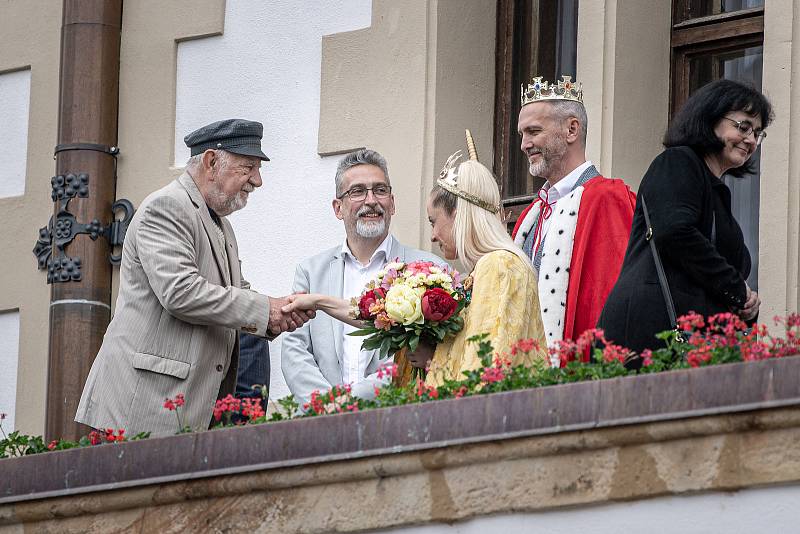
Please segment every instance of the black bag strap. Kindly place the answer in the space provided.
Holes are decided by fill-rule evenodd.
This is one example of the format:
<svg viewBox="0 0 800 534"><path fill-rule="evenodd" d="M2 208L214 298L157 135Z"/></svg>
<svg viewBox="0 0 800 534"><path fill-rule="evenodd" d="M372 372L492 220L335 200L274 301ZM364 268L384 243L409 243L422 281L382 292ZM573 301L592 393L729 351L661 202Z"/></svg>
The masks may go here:
<svg viewBox="0 0 800 534"><path fill-rule="evenodd" d="M649 243L653 256L660 285L665 302L669 319L673 328L677 328L677 319L674 304L660 257L653 238L653 229L650 220L649 215L644 196L641 196L642 207L647 228L645 238Z"/></svg>
<svg viewBox="0 0 800 534"><path fill-rule="evenodd" d="M715 214L712 210L712 228L710 240L712 244L716 247L716 223Z"/></svg>

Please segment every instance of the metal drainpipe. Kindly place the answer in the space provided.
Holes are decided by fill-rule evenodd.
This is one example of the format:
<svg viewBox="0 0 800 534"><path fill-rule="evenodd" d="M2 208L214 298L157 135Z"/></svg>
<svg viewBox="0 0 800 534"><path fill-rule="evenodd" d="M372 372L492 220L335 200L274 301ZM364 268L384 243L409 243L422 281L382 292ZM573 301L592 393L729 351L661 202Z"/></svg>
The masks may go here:
<svg viewBox="0 0 800 534"><path fill-rule="evenodd" d="M115 200L120 50L122 14L122 0L64 0L61 48L58 141L55 152L57 176L53 178L54 216L51 221L52 247L47 279L51 284L50 326L46 429L48 439L62 438L74 440L88 432L88 428L73 421L82 389L110 319L112 268L109 258L113 248L110 242L114 219L112 204Z"/></svg>

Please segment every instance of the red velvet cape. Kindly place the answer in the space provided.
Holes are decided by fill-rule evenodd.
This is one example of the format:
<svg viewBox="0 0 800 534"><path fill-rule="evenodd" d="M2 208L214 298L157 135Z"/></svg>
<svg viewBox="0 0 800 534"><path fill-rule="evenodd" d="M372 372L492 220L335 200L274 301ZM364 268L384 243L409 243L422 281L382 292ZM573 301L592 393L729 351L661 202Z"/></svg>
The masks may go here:
<svg viewBox="0 0 800 534"><path fill-rule="evenodd" d="M568 284L563 339L574 339L587 329L595 328L604 304L620 272L628 242L636 200L636 196L622 180L598 176L584 183L573 245ZM511 236L516 236L517 230L535 202L522 211Z"/></svg>

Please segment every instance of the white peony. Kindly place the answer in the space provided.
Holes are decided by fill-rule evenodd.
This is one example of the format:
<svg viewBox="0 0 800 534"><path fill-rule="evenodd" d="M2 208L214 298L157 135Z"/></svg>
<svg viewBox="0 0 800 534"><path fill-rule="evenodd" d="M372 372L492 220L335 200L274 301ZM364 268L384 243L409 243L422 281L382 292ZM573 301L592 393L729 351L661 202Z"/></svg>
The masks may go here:
<svg viewBox="0 0 800 534"><path fill-rule="evenodd" d="M421 297L424 291L423 289L416 289L406 284L400 283L395 283L388 291L386 295L385 306L385 310L389 317L393 320L404 325L409 325L415 323L421 323L424 321L422 312L421 301Z"/></svg>

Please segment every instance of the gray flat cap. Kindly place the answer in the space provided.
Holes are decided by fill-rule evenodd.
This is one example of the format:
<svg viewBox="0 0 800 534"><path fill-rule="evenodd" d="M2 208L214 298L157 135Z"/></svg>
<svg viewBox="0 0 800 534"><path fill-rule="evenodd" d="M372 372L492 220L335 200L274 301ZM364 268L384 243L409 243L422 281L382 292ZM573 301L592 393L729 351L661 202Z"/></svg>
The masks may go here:
<svg viewBox="0 0 800 534"><path fill-rule="evenodd" d="M202 127L184 137L184 142L191 150L192 157L209 149L221 149L240 155L256 157L269 162L269 158L262 152L261 145L263 127L261 123L242 119L226 119Z"/></svg>

